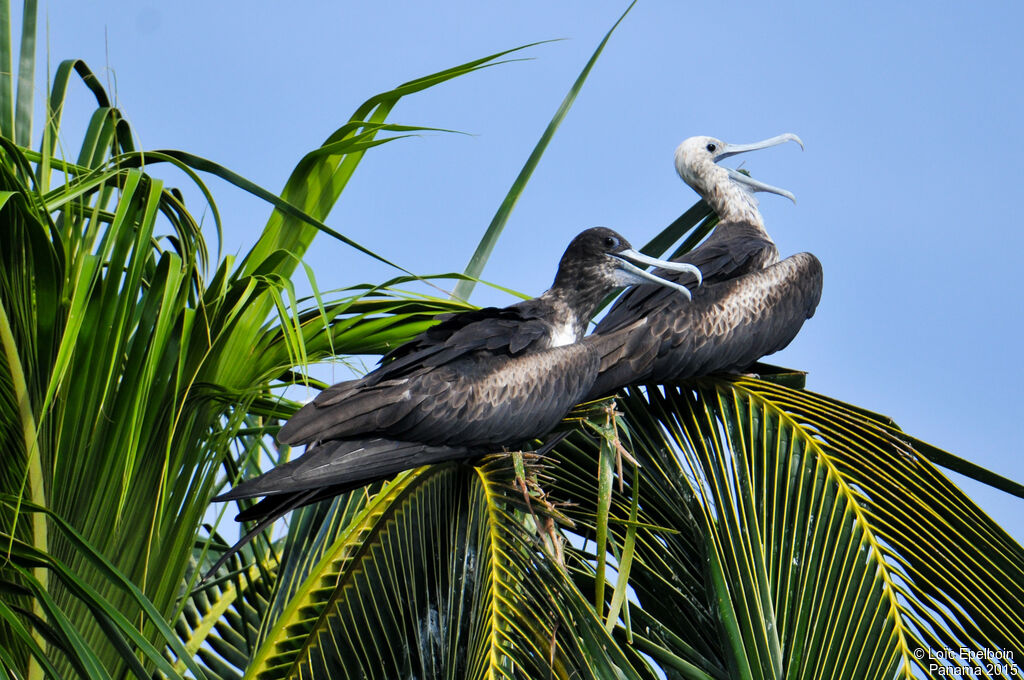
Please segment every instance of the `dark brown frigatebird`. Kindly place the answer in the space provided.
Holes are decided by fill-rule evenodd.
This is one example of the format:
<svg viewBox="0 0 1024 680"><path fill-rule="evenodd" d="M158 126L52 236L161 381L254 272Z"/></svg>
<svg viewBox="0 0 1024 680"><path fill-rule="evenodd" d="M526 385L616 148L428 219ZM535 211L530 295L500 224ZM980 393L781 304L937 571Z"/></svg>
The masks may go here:
<svg viewBox="0 0 1024 680"><path fill-rule="evenodd" d="M636 265L654 265L686 276L688 282L701 279L699 268L687 263L673 263L649 258L632 249L626 238L607 228L591 228L578 235L564 252L552 287L541 296L503 308L489 308L448 315L442 321L383 357L379 367L361 378L333 385L300 410L279 430L278 441L291 446L309 445L305 454L240 485L213 500L220 501L263 496L263 500L240 514L238 520L261 520L261 527L292 509L389 476L406 469L436 462L467 459L519 445L546 434L589 392L605 356L616 355L629 333L610 334L596 342L579 343L599 302L615 288L640 283L662 286L683 299L691 298L686 286L651 275Z"/></svg>
<svg viewBox="0 0 1024 680"><path fill-rule="evenodd" d="M619 298L595 330L596 335L616 333L639 319L647 318L645 327L636 331L641 337L633 338L630 351L607 363L587 398L605 396L630 383L674 381L713 373L742 371L762 357L786 347L815 310L822 290L822 267L811 253L799 253L780 262L777 247L766 231L754 192L771 192L795 200L790 192L761 182L735 170L716 165L732 155L793 141L803 146L798 136L787 133L754 144L732 145L710 137L692 137L676 149L675 164L680 177L710 204L721 221L701 245L675 259L700 267L704 284L694 291L692 302L682 305L648 284L632 288ZM655 270L655 274L683 282L679 274Z"/></svg>

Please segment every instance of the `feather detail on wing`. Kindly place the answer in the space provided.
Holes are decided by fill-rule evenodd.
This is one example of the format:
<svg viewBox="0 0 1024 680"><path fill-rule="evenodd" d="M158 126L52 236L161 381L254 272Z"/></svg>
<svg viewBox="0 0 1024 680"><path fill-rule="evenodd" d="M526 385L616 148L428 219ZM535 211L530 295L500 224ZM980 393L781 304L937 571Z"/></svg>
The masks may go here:
<svg viewBox="0 0 1024 680"><path fill-rule="evenodd" d="M400 471L443 460L462 459L483 453L467 447L435 446L376 437L327 441L311 447L299 458L277 466L260 476L237 485L229 491L213 499L216 502L261 496L292 495L310 490L354 484L361 486L371 481L389 476Z"/></svg>
<svg viewBox="0 0 1024 680"><path fill-rule="evenodd" d="M654 311L631 306L633 322L646 317L647 325L636 328L621 325L628 318L623 314L617 328L590 338L606 337L601 371L587 399L603 396L631 383L642 382L658 383L744 369L762 357L786 347L799 331L805 320L813 315L821 295L822 273L820 262L811 253L800 253L768 267L725 281L695 289L692 301L678 300L658 305ZM618 338L624 332L627 339Z"/></svg>
<svg viewBox="0 0 1024 680"><path fill-rule="evenodd" d="M598 370L598 359L584 345L574 344L511 356L480 351L466 354L440 367L423 367L408 371L404 377L374 382L352 381L331 388L298 412L281 429L277 439L291 445L307 444L334 439L374 436L420 442L431 445L502 446L545 434L563 415L585 395Z"/></svg>
<svg viewBox="0 0 1024 680"><path fill-rule="evenodd" d="M648 381L655 382L684 379L714 373L744 370L762 357L781 350L793 340L806 320L812 316L820 299L823 278L820 262L811 253L800 253L762 270L709 287L698 300L696 296L693 311L663 320L663 326L654 333L662 339Z"/></svg>
<svg viewBox="0 0 1024 680"><path fill-rule="evenodd" d="M552 326L546 321L537 317L526 303L503 308L490 307L457 314L442 316L444 320L382 357L380 367L363 379L369 384L402 376L411 371L443 365L471 353L483 350L493 354L516 355L528 349L532 351L548 347Z"/></svg>

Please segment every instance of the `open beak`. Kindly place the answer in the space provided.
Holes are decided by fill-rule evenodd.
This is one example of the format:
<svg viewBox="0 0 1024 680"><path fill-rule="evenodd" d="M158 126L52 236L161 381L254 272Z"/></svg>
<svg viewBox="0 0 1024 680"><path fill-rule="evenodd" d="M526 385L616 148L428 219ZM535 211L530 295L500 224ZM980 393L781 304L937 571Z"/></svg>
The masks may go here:
<svg viewBox="0 0 1024 680"><path fill-rule="evenodd" d="M802 140L796 135L792 133L785 133L771 138L750 144L736 145L726 143L713 159L716 163L721 160L738 154L779 145L789 141L797 142L803 150ZM731 179L750 188L752 191L773 193L788 198L796 204L796 198L791 192L756 180L734 169L727 169Z"/></svg>
<svg viewBox="0 0 1024 680"><path fill-rule="evenodd" d="M693 299L687 287L672 281L666 280L643 269L633 263L659 267L667 270L692 274L696 279L697 285L702 284L702 275L698 267L688 264L661 260L644 255L630 248L611 255L616 261L618 282L627 285L646 283L653 283L677 290L689 299Z"/></svg>

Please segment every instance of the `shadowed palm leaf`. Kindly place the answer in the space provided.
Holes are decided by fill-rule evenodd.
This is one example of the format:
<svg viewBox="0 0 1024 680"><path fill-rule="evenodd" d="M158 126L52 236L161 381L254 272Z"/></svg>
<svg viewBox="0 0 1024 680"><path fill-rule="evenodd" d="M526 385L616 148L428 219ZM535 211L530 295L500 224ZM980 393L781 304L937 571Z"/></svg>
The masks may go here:
<svg viewBox="0 0 1024 680"><path fill-rule="evenodd" d="M694 388L666 386L631 391L619 401L631 451L641 465L639 474L627 474L627 487L613 502L612 528L622 546L629 497L638 493L641 520L630 577L642 615L634 608L633 631L664 649L660 654L696 665L713 677L887 677L925 673L943 650L1006 650L1018 659L1024 651L1024 622L1016 605L1024 596L1024 551L923 457L913 441L888 422L808 392L747 378L698 380ZM574 519L593 522L596 468L592 450L569 443L556 452L562 464L553 467L559 494L579 503Z"/></svg>
<svg viewBox="0 0 1024 680"><path fill-rule="evenodd" d="M620 667L624 677L634 677L623 657L563 574L548 560L535 536L523 526L520 509L522 494L512 487L514 469L508 456L500 456L475 467L452 464L428 467L402 474L369 501L340 534L290 598L249 668L249 676L264 678L311 677L421 677L425 678L532 677L615 677L610 669Z"/></svg>

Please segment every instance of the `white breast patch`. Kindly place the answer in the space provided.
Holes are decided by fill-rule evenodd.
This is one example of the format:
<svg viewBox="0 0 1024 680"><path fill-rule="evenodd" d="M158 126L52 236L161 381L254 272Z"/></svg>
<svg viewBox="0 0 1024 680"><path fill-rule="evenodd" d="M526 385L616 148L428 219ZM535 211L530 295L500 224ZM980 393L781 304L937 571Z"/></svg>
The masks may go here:
<svg viewBox="0 0 1024 680"><path fill-rule="evenodd" d="M556 327L552 337L552 347L558 347L572 344L576 342L576 335L573 325L570 321L566 321Z"/></svg>

